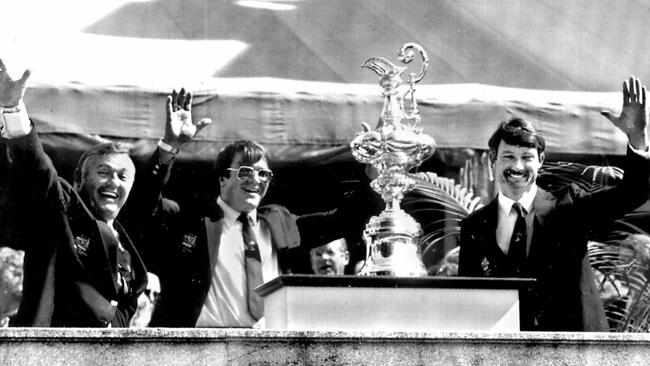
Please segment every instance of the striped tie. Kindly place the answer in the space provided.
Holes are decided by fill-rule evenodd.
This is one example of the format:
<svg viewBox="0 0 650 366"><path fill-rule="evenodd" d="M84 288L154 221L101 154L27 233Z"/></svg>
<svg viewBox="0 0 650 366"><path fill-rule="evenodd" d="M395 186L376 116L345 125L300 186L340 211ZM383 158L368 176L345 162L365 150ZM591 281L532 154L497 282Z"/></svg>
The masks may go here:
<svg viewBox="0 0 650 366"><path fill-rule="evenodd" d="M255 292L255 288L259 286L263 283L262 266L260 251L255 234L253 230L253 219L243 212L238 218L242 225L242 232L244 244L245 266L246 268L247 282L248 308L251 315L258 321L263 315L263 299Z"/></svg>

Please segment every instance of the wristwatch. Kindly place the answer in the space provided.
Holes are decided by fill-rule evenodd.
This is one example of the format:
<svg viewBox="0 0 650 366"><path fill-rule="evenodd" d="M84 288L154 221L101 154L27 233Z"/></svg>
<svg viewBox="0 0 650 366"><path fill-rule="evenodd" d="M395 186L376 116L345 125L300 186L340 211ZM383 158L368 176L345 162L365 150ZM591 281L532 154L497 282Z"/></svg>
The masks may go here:
<svg viewBox="0 0 650 366"><path fill-rule="evenodd" d="M30 132L31 124L25 106L21 99L18 104L19 105L9 107L5 106L0 106L0 132L4 137L17 136L21 136Z"/></svg>
<svg viewBox="0 0 650 366"><path fill-rule="evenodd" d="M168 144L161 139L160 139L157 144L158 147L162 150L175 155L179 153L179 149L172 146Z"/></svg>

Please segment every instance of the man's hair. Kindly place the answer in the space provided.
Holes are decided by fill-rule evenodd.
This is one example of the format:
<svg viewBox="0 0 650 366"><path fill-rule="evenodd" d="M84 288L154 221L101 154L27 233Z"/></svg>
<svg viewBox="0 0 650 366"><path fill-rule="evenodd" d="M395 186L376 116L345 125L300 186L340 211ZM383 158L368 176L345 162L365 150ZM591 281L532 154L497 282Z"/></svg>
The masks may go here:
<svg viewBox="0 0 650 366"><path fill-rule="evenodd" d="M333 243L339 244L337 246L341 253L349 252L349 251L347 243L347 239L343 237L339 237L341 238L334 239L320 245L312 248L310 249L310 253L317 249Z"/></svg>
<svg viewBox="0 0 650 366"><path fill-rule="evenodd" d="M87 171L86 167L87 163L91 158L99 156L105 156L117 154L124 154L129 155L130 150L130 146L127 144L116 142L109 142L96 145L89 149L79 158L74 174L74 182L75 186L79 185Z"/></svg>
<svg viewBox="0 0 650 366"><path fill-rule="evenodd" d="M228 145L219 152L214 165L214 169L217 179L230 176L230 172L228 170L233 162L233 159L237 153L241 153L241 165L247 165L251 166L263 158L265 159L270 169L270 157L264 148L260 145L250 140L238 140Z"/></svg>
<svg viewBox="0 0 650 366"><path fill-rule="evenodd" d="M509 120L500 123L496 130L490 138L488 144L490 151L490 158L493 162L495 160L500 142L503 141L510 145L521 146L525 147L536 148L540 155L545 151L545 140L536 130L531 123L518 117L514 117Z"/></svg>

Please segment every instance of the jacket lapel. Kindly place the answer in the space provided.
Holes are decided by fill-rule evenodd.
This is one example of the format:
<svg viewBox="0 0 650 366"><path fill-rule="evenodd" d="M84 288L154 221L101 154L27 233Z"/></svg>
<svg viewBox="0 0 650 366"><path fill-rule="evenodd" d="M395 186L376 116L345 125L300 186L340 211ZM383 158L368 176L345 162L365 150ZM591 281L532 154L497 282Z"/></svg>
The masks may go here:
<svg viewBox="0 0 650 366"><path fill-rule="evenodd" d="M484 213L480 219L479 226L479 233L478 238L480 238L484 241L483 245L486 250L486 253L492 257L496 257L501 260L506 256L498 245L496 238L496 230L498 222L498 201L495 197L486 207Z"/></svg>
<svg viewBox="0 0 650 366"><path fill-rule="evenodd" d="M215 198L208 208L207 217L202 221L203 229L206 233L205 238L205 243L203 243L199 240L198 245L203 246L207 251L210 264L210 273L211 273L217 262L221 236L223 229L224 212L218 204Z"/></svg>
<svg viewBox="0 0 650 366"><path fill-rule="evenodd" d="M101 220L97 220L79 196L73 195L66 213L73 238L70 249L75 257L76 261L88 276L95 279L94 284L100 292L112 296L117 294L117 285L115 281L117 271L116 264L116 239L107 224Z"/></svg>
<svg viewBox="0 0 650 366"><path fill-rule="evenodd" d="M479 251L478 263L477 264L485 277L511 277L513 269L506 255L499 246L496 239L496 229L498 221L498 200L495 198L484 207L481 212L477 212L476 220L474 224L476 229L476 234L471 239L477 241L476 249Z"/></svg>
<svg viewBox="0 0 650 366"><path fill-rule="evenodd" d="M116 220L114 224L120 236L121 240L120 242L124 248L128 251L131 257L131 266L135 277L131 292L135 294L139 294L145 290L147 283L147 271L142 260L134 246L130 238L121 225ZM118 291L117 284L116 285L116 291ZM118 271L116 267L114 271Z"/></svg>
<svg viewBox="0 0 650 366"><path fill-rule="evenodd" d="M539 256L539 254L544 252L543 248L545 240L544 235L545 230L543 228L546 224L547 218L549 214L555 207L555 199L552 194L538 187L538 191L535 197L533 206L534 216L533 228L530 252L527 260L532 261Z"/></svg>
<svg viewBox="0 0 650 366"><path fill-rule="evenodd" d="M106 223L100 220L96 220L97 225L101 238L101 247L103 250L104 258L102 258L108 271L104 271L103 281L110 281L113 292L111 295L116 295L119 289L117 282L113 279L117 278L117 240Z"/></svg>

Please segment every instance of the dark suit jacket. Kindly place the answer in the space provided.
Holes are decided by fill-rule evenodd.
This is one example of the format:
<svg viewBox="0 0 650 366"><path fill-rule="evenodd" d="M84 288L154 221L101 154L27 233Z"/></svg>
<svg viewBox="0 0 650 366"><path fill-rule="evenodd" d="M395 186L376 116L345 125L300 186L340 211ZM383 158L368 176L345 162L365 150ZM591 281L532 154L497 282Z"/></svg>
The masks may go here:
<svg viewBox="0 0 650 366"><path fill-rule="evenodd" d="M149 197L139 196L140 205L152 207L152 217L140 242L147 247L145 259L151 270L158 275L161 282L161 296L153 313L150 326L169 327L194 327L206 298L210 287L220 242L208 247L205 219L219 222L223 220L223 213L213 198L206 202L198 202L189 200L180 204L162 197L162 191L168 179L172 164L162 164L156 150L150 161L146 176L141 178L140 184L145 184ZM277 250L280 269L284 273L290 273L295 251L300 245L300 237L295 216L282 206L272 205L258 208L258 219L266 222L271 232L272 244ZM143 198L149 202L141 202Z"/></svg>
<svg viewBox="0 0 650 366"><path fill-rule="evenodd" d="M591 193L585 192L573 185L555 196L539 188L534 201L534 225L532 242L524 273L517 273L508 258L497 245L496 234L498 203L496 198L487 205L471 214L461 222L461 242L459 262L459 275L478 277L526 277L538 279L536 287L522 299L522 330L575 331L608 331L603 309L587 257L587 235L590 230L604 226L644 203L648 198L649 189L650 163L648 157L639 155L628 148L624 178L620 185Z"/></svg>
<svg viewBox="0 0 650 366"><path fill-rule="evenodd" d="M14 163L9 178L14 194L11 198L19 220L11 220L11 225L2 227L2 236L10 240L7 244L25 251L24 264L23 297L17 314L12 322L11 326L32 326L101 327L110 324L115 327L126 327L137 306L137 297L146 287L146 271L144 265L123 228L115 221L115 227L120 234L121 243L130 254L134 273L133 291L128 295L118 295L118 284L114 280L116 272L116 241L105 222L96 219L74 188L58 176L50 160L44 152L34 128L29 135L20 138L5 140ZM110 301L118 301L118 306L111 305Z"/></svg>

